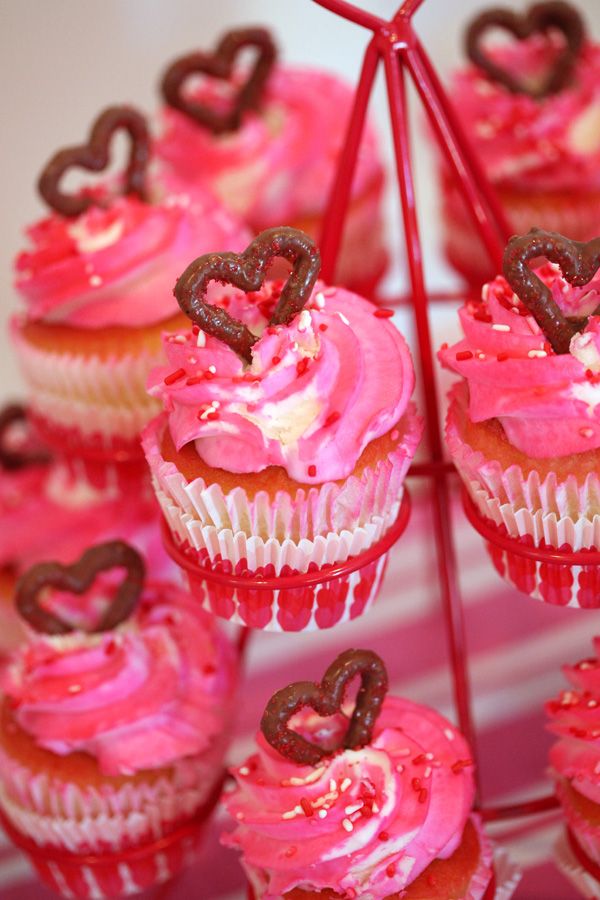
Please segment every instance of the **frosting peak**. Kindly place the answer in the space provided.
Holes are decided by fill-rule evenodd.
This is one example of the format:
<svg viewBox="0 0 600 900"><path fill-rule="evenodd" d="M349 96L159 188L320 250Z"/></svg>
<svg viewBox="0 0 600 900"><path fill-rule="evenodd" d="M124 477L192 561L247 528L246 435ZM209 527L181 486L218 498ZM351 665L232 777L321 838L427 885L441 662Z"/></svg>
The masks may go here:
<svg viewBox="0 0 600 900"><path fill-rule="evenodd" d="M94 634L75 632L59 638L34 634L15 654L2 676L2 687L11 702L17 722L42 747L62 755L82 750L96 757L102 774L119 775L166 766L184 757L202 752L223 729L227 703L233 689L235 668L232 653L210 619L185 592L173 585L149 582L144 589L139 608L129 621L110 633ZM85 600L92 607L107 601L99 578ZM53 602L60 603L61 597L56 595Z"/></svg>
<svg viewBox="0 0 600 900"><path fill-rule="evenodd" d="M274 900L297 886L308 885L315 890L355 891L358 895L380 900L405 888L435 859L449 857L458 846L474 800L474 784L469 750L462 736L438 713L399 698L385 698L370 744L359 750L342 750L316 767L299 766L285 759L258 736L258 752L233 772L237 787L225 797L225 804L237 823L235 832L224 837L224 843L241 848L249 876L260 885L263 900ZM298 730L324 742L348 726L344 715L322 721L312 712L303 711L290 722Z"/></svg>
<svg viewBox="0 0 600 900"><path fill-rule="evenodd" d="M391 430L406 410L414 383L413 365L405 341L390 322L378 316L378 310L360 297L341 288L327 288L318 283L307 305L286 327L266 325L281 291L281 282L266 282L260 292L247 295L233 288L209 288L210 301L227 308L231 315L245 322L260 338L252 347L252 361L249 367L226 345L195 328L190 333L167 336L164 344L170 366L153 371L150 381L150 393L161 397L169 416L169 427L177 449L194 440L198 454L208 465L220 467L226 459L229 472L258 472L270 465L281 466L298 482L316 484L349 476L367 443Z"/></svg>
<svg viewBox="0 0 600 900"><path fill-rule="evenodd" d="M441 349L439 355L443 364L464 377L469 385L469 415L472 423L498 417L511 444L532 458L552 457L582 452L600 447L600 387L596 373L599 369L600 317L591 315L583 332L572 339L569 353L555 354L534 319L512 291L504 278L500 276L483 288L482 301L468 301L459 314L465 337L455 345ZM534 271L550 289L554 299L565 315L582 317L590 314L600 303L600 272L583 288L572 287L561 275L558 266L547 263Z"/></svg>

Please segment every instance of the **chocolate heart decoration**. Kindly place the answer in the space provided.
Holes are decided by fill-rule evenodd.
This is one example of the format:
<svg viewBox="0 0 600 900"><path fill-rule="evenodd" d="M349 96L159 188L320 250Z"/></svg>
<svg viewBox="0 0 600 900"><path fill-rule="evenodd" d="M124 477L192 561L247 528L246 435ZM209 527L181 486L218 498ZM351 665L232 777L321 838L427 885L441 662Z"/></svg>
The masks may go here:
<svg viewBox="0 0 600 900"><path fill-rule="evenodd" d="M271 261L278 256L284 258L293 264L292 271L283 289L269 324L287 324L303 307L309 298L320 270L320 253L311 238L302 231L287 227L277 227L265 230L255 238L241 255L232 252L205 254L191 263L177 281L174 294L183 312L203 330L224 342L247 361L251 362L251 348L258 339L242 322L233 318L223 309L207 303L204 298L208 285L213 280L235 286L246 292L257 291L261 288Z"/></svg>
<svg viewBox="0 0 600 900"><path fill-rule="evenodd" d="M333 755L340 749L356 749L370 743L374 726L387 691L388 681L385 665L378 655L369 650L346 650L330 665L320 683L308 682L299 682L292 684L276 693L267 704L260 726L267 741L282 755L300 765L317 765L324 757ZM357 674L361 680L354 711L341 747L327 749L312 743L288 727L289 719L305 707L310 707L321 716L330 716L340 712L348 684Z"/></svg>
<svg viewBox="0 0 600 900"><path fill-rule="evenodd" d="M126 568L126 574L106 612L94 629L94 633L113 629L130 615L136 605L143 587L145 567L142 557L133 547L120 540L115 540L89 548L74 565L66 566L53 562L41 563L32 567L19 579L16 589L16 605L19 612L36 631L52 635L68 634L74 627L40 605L37 597L43 589L49 587L81 594L87 590L100 572L119 567Z"/></svg>
<svg viewBox="0 0 600 900"><path fill-rule="evenodd" d="M216 135L239 129L243 115L244 110L258 108L265 85L278 53L269 31L260 27L229 31L222 37L213 53L196 52L177 59L166 71L160 84L164 99L169 105L210 130ZM226 80L230 79L236 57L247 46L257 50L254 66L250 70L245 81L240 87L229 110L216 110L184 95L183 88L188 77L195 74L203 74Z"/></svg>
<svg viewBox="0 0 600 900"><path fill-rule="evenodd" d="M584 329L589 317L578 319L566 318L554 299L551 291L529 267L528 260L543 257L560 266L564 278L573 286L583 287L593 278L600 266L600 237L587 243L571 240L559 234L533 228L528 234L511 238L504 252L503 266L504 276L515 293L531 313L548 339L555 353L560 354L569 352L571 337Z"/></svg>
<svg viewBox="0 0 600 900"><path fill-rule="evenodd" d="M29 466L42 464L49 461L51 455L40 447L11 447L6 440L8 433L13 425L17 422L27 423L27 412L24 406L17 404L9 404L0 411L0 467L7 471L15 471Z"/></svg>
<svg viewBox="0 0 600 900"><path fill-rule="evenodd" d="M38 190L48 205L57 212L68 217L75 217L101 201L88 194L69 194L60 190L59 184L64 174L70 167L77 166L96 172L104 170L109 165L109 147L114 133L121 129L126 131L131 139L131 148L126 173L124 194L135 194L142 200L147 199L146 174L150 156L150 135L146 119L141 113L129 106L114 106L105 110L94 122L87 143L63 149L54 155L44 168L38 181Z"/></svg>
<svg viewBox="0 0 600 900"><path fill-rule="evenodd" d="M578 55L585 38L585 26L577 10L568 3L557 1L537 3L521 14L502 8L494 8L484 12L472 21L465 35L465 50L471 61L491 78L504 86L512 93L523 93L539 99L558 92L568 85ZM523 40L536 33L546 33L552 30L561 32L565 40L565 47L557 56L547 76L539 86L535 87L525 84L513 73L492 60L483 50L482 41L486 33L495 28L500 28Z"/></svg>

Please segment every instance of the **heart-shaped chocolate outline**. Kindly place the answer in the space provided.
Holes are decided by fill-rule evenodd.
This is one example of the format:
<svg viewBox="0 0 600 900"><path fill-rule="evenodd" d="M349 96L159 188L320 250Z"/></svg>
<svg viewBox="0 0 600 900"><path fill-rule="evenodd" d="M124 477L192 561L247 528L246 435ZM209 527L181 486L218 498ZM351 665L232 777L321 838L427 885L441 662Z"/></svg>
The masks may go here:
<svg viewBox="0 0 600 900"><path fill-rule="evenodd" d="M146 118L131 106L112 106L103 111L95 121L91 129L87 143L59 150L47 163L38 180L38 190L50 208L66 217L75 217L86 211L89 207L101 203L98 198L87 193L69 194L60 190L59 184L66 171L73 166L81 167L97 173L103 170L109 165L109 149L114 133L124 129L131 137L131 147L125 176L124 193L137 195L144 202L147 198L146 174L151 153L151 140Z"/></svg>
<svg viewBox="0 0 600 900"><path fill-rule="evenodd" d="M22 404L13 403L5 406L0 412L0 468L6 471L16 471L31 466L45 464L50 460L50 454L41 448L39 450L15 449L6 446L5 439L6 434L15 422L27 422L28 417L26 408Z"/></svg>
<svg viewBox="0 0 600 900"><path fill-rule="evenodd" d="M533 316L547 338L555 353L560 354L569 352L571 338L584 329L589 318L572 319L565 316L554 299L551 291L527 264L532 259L543 257L559 266L565 279L573 286L582 287L590 282L600 267L600 237L586 243L572 240L560 234L535 228L525 235L516 235L511 238L505 249L503 261L504 276L512 289ZM598 315L598 308L593 314Z"/></svg>
<svg viewBox="0 0 600 900"><path fill-rule="evenodd" d="M36 631L51 635L65 635L77 629L40 605L37 597L44 588L50 587L78 594L84 593L92 584L100 572L122 567L126 569L126 575L118 588L110 605L96 626L92 629L92 633L104 632L114 628L130 616L138 601L144 584L145 564L138 551L123 541L115 540L95 546L87 550L76 563L66 566L56 562L46 562L35 565L22 575L17 584L15 602L19 613Z"/></svg>
<svg viewBox="0 0 600 900"><path fill-rule="evenodd" d="M260 290L272 260L279 256L291 262L293 267L270 320L270 324L288 324L303 307L310 297L320 270L320 253L311 238L302 231L287 227L274 227L260 233L240 255L232 252L204 254L188 266L175 285L174 294L182 311L203 330L224 342L247 361L251 362L251 348L258 339L243 323L229 315L225 309L206 303L204 296L211 281L230 284L246 292Z"/></svg>
<svg viewBox="0 0 600 900"><path fill-rule="evenodd" d="M470 60L493 80L503 85L512 93L526 94L538 100L560 91L569 84L577 57L585 38L585 25L577 10L569 4L560 0L537 3L521 14L505 8L493 8L482 13L471 22L465 34L465 51ZM482 39L491 28L499 28L510 33L519 40L523 40L535 33L545 33L552 29L560 31L565 39L565 49L559 53L542 84L535 89L521 82L515 74L493 61L482 49Z"/></svg>
<svg viewBox="0 0 600 900"><path fill-rule="evenodd" d="M213 53L195 52L175 60L166 71L161 82L161 92L167 104L183 113L191 119L216 134L221 134L239 129L244 111L258 108L268 78L277 56L276 47L269 32L262 28L247 28L227 32L220 40ZM195 74L203 74L224 80L230 80L237 55L247 47L255 48L257 53L254 65L249 71L246 79L237 92L231 108L225 111L216 110L184 95L183 88L188 77Z"/></svg>
<svg viewBox="0 0 600 900"><path fill-rule="evenodd" d="M300 765L318 765L323 758L333 755L342 749L357 749L366 745L371 741L373 730L388 688L388 678L384 663L375 652L367 650L346 650L327 669L320 683L310 682L296 682L279 691L269 700L262 718L260 727L265 739L282 755ZM361 684L357 694L355 706L348 729L341 745L337 748L327 749L312 743L288 727L289 719L305 707L310 707L323 718L341 712L346 687L356 676L360 676Z"/></svg>

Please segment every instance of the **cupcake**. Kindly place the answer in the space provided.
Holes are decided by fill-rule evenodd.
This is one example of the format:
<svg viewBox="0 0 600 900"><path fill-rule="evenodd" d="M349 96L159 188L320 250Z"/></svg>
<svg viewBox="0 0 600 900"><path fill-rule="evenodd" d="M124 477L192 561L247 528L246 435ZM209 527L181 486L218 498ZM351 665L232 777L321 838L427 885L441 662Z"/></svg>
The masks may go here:
<svg viewBox="0 0 600 900"><path fill-rule="evenodd" d="M94 458L140 459L139 434L143 425L156 413L157 405L144 391L147 374L160 358L161 332L181 325L182 317L170 293L175 279L191 256L218 243L229 249L239 249L247 242L243 229L209 196L167 195L159 177L148 178L150 141L144 117L129 107L110 107L96 120L87 145L61 151L48 163L39 181L40 191L53 212L27 229L30 246L18 255L15 264L17 290L26 307L13 321L12 331L24 376L29 386L31 411L42 434L59 452ZM115 131L127 130L132 142L131 160L124 178L70 195L60 188L61 176L74 164L97 170L107 164L107 145Z"/></svg>
<svg viewBox="0 0 600 900"><path fill-rule="evenodd" d="M44 562L28 571L19 582L15 602L31 629L28 641L16 652L2 674L3 701L0 716L0 809L11 838L28 853L43 880L64 896L104 897L131 893L171 877L188 858L219 791L237 669L232 650L187 593L169 583L144 582L142 558L124 542L111 542L89 549L73 567ZM74 628L69 610L77 593L80 619L88 620L86 628ZM118 586L110 576L117 567L121 572Z"/></svg>
<svg viewBox="0 0 600 900"><path fill-rule="evenodd" d="M549 760L558 798L562 807L567 827L569 848L562 850L559 863L564 862L570 877L581 882L581 875L600 867L600 745L598 741L600 734L600 720L598 714L600 699L600 663L597 656L600 650L600 639L596 637L593 642L596 655L571 666L563 666L570 687L546 704L550 731L558 738L549 751ZM584 896L597 896L587 890ZM577 869L581 870L577 879Z"/></svg>
<svg viewBox="0 0 600 900"><path fill-rule="evenodd" d="M254 900L286 900L367 898L371 900L425 898L429 900L476 900L494 897L493 850L472 808L475 791L471 753L462 735L437 712L397 697L386 697L387 675L383 661L372 651L348 650L331 664L320 683L298 682L276 693L267 704L257 739L258 751L231 772L236 785L224 795L224 804L235 822L235 830L223 836L223 843L240 851ZM354 709L343 702L346 686L359 674L361 681Z"/></svg>
<svg viewBox="0 0 600 900"><path fill-rule="evenodd" d="M445 366L463 377L451 392L446 427L447 446L477 510L504 534L530 545L576 551L600 547L599 518L600 412L600 317L594 314L600 303L600 239L582 245L556 234L533 230L529 234L511 239L504 254L504 274L483 287L481 301L468 301L459 313L465 337L452 347L444 346L438 355ZM494 558L499 571L520 589L552 604L596 607L600 604L595 566L564 567L528 559L509 559L500 552ZM531 270L527 263L542 256L549 261Z"/></svg>
<svg viewBox="0 0 600 900"><path fill-rule="evenodd" d="M353 102L353 90L334 75L313 69L288 67L276 63L276 48L269 32L259 27L226 32L213 52L195 52L174 61L165 72L161 86L166 105L162 111L162 133L155 147L158 155L187 189L209 188L256 233L284 222L318 238ZM383 170L373 129L367 127L358 160L335 281L370 297L387 267L382 208ZM235 58L245 48L254 48L256 61L245 70L235 66Z"/></svg>
<svg viewBox="0 0 600 900"><path fill-rule="evenodd" d="M467 28L464 46L472 64L456 73L449 92L460 121L477 154L515 233L523 233L534 225L586 241L600 233L600 47L585 34L585 25L576 9L565 2L536 3L521 14L498 7L482 13ZM495 277L491 262L450 172L445 168L442 176L444 240L448 260L478 292L483 282ZM485 36L495 28L508 31L515 40L487 46Z"/></svg>
<svg viewBox="0 0 600 900"><path fill-rule="evenodd" d="M174 293L194 323L190 330L165 337L167 364L155 370L150 379L150 394L161 399L166 410L145 429L143 443L160 504L175 542L188 548L200 563L228 564L227 571L254 572L268 566L274 575L305 571L352 557L380 540L397 518L402 498L404 477L421 435L421 422L409 400L415 382L412 363L406 343L384 311L345 289L328 287L317 281L320 257L310 238L292 228L271 229L258 236L241 256L215 253L195 260L178 280ZM294 270L287 282L263 280L272 259L279 255L294 263ZM264 627L284 627L270 598ZM208 283L213 280L231 283L218 287Z"/></svg>

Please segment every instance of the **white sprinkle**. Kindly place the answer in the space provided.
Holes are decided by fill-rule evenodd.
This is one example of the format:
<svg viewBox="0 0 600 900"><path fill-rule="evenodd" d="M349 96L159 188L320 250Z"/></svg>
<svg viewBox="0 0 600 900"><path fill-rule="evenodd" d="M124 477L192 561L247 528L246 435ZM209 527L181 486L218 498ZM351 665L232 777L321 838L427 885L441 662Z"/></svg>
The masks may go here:
<svg viewBox="0 0 600 900"><path fill-rule="evenodd" d="M292 351L296 352L299 350L299 346L297 341L293 341L292 344Z"/></svg>
<svg viewBox="0 0 600 900"><path fill-rule="evenodd" d="M71 693L78 693L82 690L82 686L77 684L73 684L75 685L70 685L68 688L68 692Z"/></svg>
<svg viewBox="0 0 600 900"><path fill-rule="evenodd" d="M453 741L455 737L455 735L453 731L449 729L445 728L447 729L444 729L444 734L449 741Z"/></svg>
<svg viewBox="0 0 600 900"><path fill-rule="evenodd" d="M351 324L350 323L347 317L342 313L338 311L337 310L337 314L340 319L345 325L349 326Z"/></svg>
<svg viewBox="0 0 600 900"><path fill-rule="evenodd" d="M212 374L216 374L216 368L214 365L210 365L208 368L208 372L209 372Z"/></svg>
<svg viewBox="0 0 600 900"><path fill-rule="evenodd" d="M318 817L322 819L326 818L328 814L326 809L320 809L318 812Z"/></svg>
<svg viewBox="0 0 600 900"><path fill-rule="evenodd" d="M374 813L378 813L380 810L380 809L377 803L373 803L372 805L372 809Z"/></svg>
<svg viewBox="0 0 600 900"><path fill-rule="evenodd" d="M427 778L431 775L432 771L432 767L431 766L427 766L424 771L423 773L423 777L426 778Z"/></svg>
<svg viewBox="0 0 600 900"><path fill-rule="evenodd" d="M337 783L334 779L330 779L329 783L329 787L331 792L336 792L337 790Z"/></svg>
<svg viewBox="0 0 600 900"><path fill-rule="evenodd" d="M485 302L486 301L488 300L489 292L489 284L486 283L483 287L482 290L482 298Z"/></svg>
<svg viewBox="0 0 600 900"><path fill-rule="evenodd" d="M197 361L198 360L194 357L190 357L189 360L189 364L192 365L196 365Z"/></svg>
<svg viewBox="0 0 600 900"><path fill-rule="evenodd" d="M344 829L348 832L352 832L354 827L352 823L348 818L344 818L342 821L342 825Z"/></svg>
<svg viewBox="0 0 600 900"><path fill-rule="evenodd" d="M533 349L528 351L528 358L544 358L549 354L544 350L539 350Z"/></svg>
<svg viewBox="0 0 600 900"><path fill-rule="evenodd" d="M345 792L350 786L352 782L350 778L346 777L342 782L340 786L340 790L341 792Z"/></svg>
<svg viewBox="0 0 600 900"><path fill-rule="evenodd" d="M496 323L492 324L492 329L499 332L510 332L511 330L510 326L506 324Z"/></svg>
<svg viewBox="0 0 600 900"><path fill-rule="evenodd" d="M216 400L213 400L212 402L212 406L216 409L220 407L220 401Z"/></svg>
<svg viewBox="0 0 600 900"><path fill-rule="evenodd" d="M246 766L242 766L239 770L239 774L244 776L250 774L250 769Z"/></svg>
<svg viewBox="0 0 600 900"><path fill-rule="evenodd" d="M244 814L240 811L236 813L236 818L239 820L243 820L244 816Z"/></svg>
<svg viewBox="0 0 600 900"><path fill-rule="evenodd" d="M89 280L90 285L94 287L99 287L102 283L102 279L100 276L96 275L92 275Z"/></svg>
<svg viewBox="0 0 600 900"><path fill-rule="evenodd" d="M322 292L318 292L315 296L314 300L314 304L316 308L321 309L325 306L325 300L324 296Z"/></svg>
<svg viewBox="0 0 600 900"><path fill-rule="evenodd" d="M597 701L592 699L593 700L589 700L587 704L588 708L594 708L598 706L598 702Z"/></svg>
<svg viewBox="0 0 600 900"><path fill-rule="evenodd" d="M477 358L481 360L485 359L485 355L483 352L479 351L477 353Z"/></svg>
<svg viewBox="0 0 600 900"><path fill-rule="evenodd" d="M173 342L176 343L180 344L184 344L186 343L186 339L184 335L177 335L173 337Z"/></svg>
<svg viewBox="0 0 600 900"><path fill-rule="evenodd" d="M329 288L325 288L322 292L324 297L334 296L336 292L336 289L332 287L327 287Z"/></svg>
<svg viewBox="0 0 600 900"><path fill-rule="evenodd" d="M362 809L363 805L362 801L361 803L355 804L350 805L345 808L345 814L349 816Z"/></svg>
<svg viewBox="0 0 600 900"><path fill-rule="evenodd" d="M408 756L411 752L410 748L403 748L396 751L396 755L402 757Z"/></svg>
<svg viewBox="0 0 600 900"><path fill-rule="evenodd" d="M297 814L295 810L291 810L283 813L282 814L282 819L286 820L295 818Z"/></svg>
<svg viewBox="0 0 600 900"><path fill-rule="evenodd" d="M580 435L585 438L592 438L594 435L594 429L593 429L589 427L584 427L579 430Z"/></svg>
<svg viewBox="0 0 600 900"><path fill-rule="evenodd" d="M396 767L396 771L401 774L402 773L404 772L405 768L405 766L401 764L398 764Z"/></svg>
<svg viewBox="0 0 600 900"><path fill-rule="evenodd" d="M288 781L289 785L294 786L300 786L305 784L305 783L304 779L298 777L292 776Z"/></svg>
<svg viewBox="0 0 600 900"><path fill-rule="evenodd" d="M206 343L206 336L204 331L200 330L198 333L197 338L197 342L196 342L198 347L201 348L205 347Z"/></svg>
<svg viewBox="0 0 600 900"><path fill-rule="evenodd" d="M298 327L298 331L302 333L306 331L311 327L312 321L309 311L305 309L303 309L299 317Z"/></svg>

